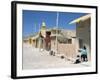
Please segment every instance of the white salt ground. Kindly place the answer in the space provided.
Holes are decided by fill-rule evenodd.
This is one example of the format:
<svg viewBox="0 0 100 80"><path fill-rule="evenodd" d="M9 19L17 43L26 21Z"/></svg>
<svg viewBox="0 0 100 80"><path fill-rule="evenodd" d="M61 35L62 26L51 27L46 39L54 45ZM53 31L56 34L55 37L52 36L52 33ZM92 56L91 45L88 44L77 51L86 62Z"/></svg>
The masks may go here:
<svg viewBox="0 0 100 80"><path fill-rule="evenodd" d="M78 64L73 64L73 62L69 61L66 59L62 59L58 56L53 56L49 55L49 52L45 51L41 50L43 51L39 51L39 49L38 48L34 48L34 47L28 44L23 44L23 69L38 69L53 68L60 68L75 67L88 67L90 63L88 62L86 62Z"/></svg>

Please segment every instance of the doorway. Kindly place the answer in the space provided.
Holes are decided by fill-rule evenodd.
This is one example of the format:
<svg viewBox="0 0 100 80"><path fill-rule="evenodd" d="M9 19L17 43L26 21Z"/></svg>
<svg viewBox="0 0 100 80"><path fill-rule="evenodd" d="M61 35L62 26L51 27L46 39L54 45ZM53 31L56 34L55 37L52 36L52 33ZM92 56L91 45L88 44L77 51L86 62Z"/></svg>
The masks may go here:
<svg viewBox="0 0 100 80"><path fill-rule="evenodd" d="M83 40L81 39L79 39L79 48L83 48Z"/></svg>

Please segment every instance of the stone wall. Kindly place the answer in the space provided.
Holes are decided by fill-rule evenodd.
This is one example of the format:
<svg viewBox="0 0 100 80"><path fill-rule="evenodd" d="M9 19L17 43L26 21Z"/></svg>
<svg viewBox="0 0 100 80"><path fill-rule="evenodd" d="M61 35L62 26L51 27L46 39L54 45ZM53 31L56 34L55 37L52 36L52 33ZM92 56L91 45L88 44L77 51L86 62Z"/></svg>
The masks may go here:
<svg viewBox="0 0 100 80"><path fill-rule="evenodd" d="M76 57L76 48L75 44L58 44L58 53L66 55L67 57L71 57L72 58Z"/></svg>

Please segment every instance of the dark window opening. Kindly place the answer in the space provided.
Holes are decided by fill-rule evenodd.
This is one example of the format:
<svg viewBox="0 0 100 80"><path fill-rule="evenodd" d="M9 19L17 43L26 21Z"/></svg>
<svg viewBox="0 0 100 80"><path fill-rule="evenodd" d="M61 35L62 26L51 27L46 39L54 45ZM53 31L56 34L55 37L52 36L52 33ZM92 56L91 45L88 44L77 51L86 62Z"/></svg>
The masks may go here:
<svg viewBox="0 0 100 80"><path fill-rule="evenodd" d="M68 39L68 44L72 44L72 39Z"/></svg>

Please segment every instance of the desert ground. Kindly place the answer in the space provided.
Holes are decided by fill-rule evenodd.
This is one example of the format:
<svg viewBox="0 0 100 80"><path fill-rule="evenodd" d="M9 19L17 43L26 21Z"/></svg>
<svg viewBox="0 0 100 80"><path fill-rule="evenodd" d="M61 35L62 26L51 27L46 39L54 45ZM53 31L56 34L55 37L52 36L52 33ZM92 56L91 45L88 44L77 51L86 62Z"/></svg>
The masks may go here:
<svg viewBox="0 0 100 80"><path fill-rule="evenodd" d="M41 51L37 48L35 48L31 45L24 43L23 46L23 55L22 53L23 57L22 60L23 58L23 69L39 69L54 68L60 68L75 67L86 67L90 66L90 63L88 62L83 62L78 64L74 64L73 62L66 59L61 59L61 57L57 56L51 56L48 51L43 50L45 51Z"/></svg>

